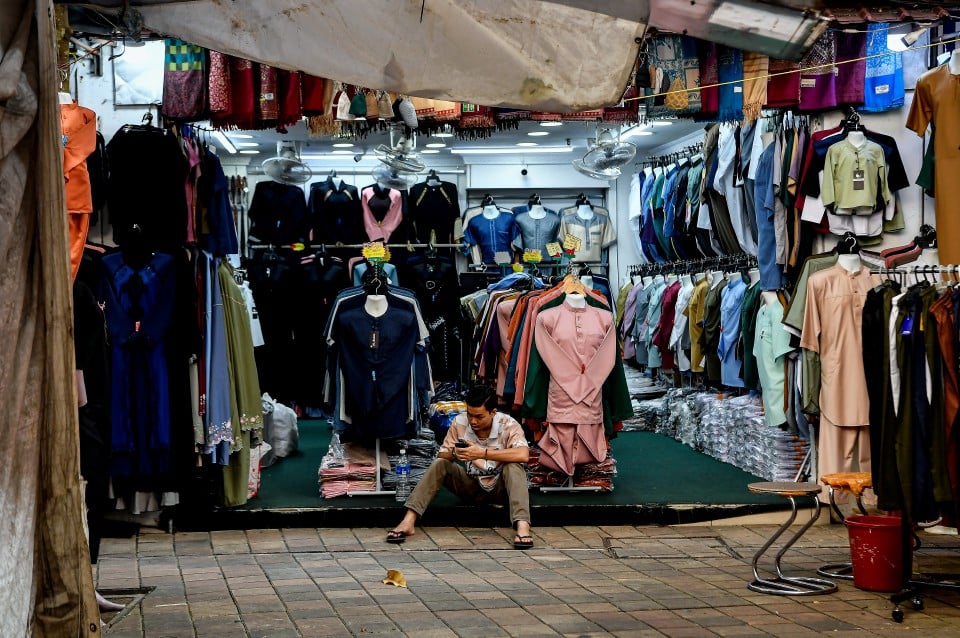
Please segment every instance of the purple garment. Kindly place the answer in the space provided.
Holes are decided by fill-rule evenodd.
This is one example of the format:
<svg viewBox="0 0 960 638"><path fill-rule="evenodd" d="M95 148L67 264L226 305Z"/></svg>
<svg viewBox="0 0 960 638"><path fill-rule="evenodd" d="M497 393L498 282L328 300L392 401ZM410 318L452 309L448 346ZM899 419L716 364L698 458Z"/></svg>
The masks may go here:
<svg viewBox="0 0 960 638"><path fill-rule="evenodd" d="M836 34L836 56L838 72L836 82L836 99L838 104L862 104L864 100L864 80L866 68L866 60L862 59L866 55L867 39L867 33L846 33L841 31ZM855 62L839 63L850 60L858 60Z"/></svg>
<svg viewBox="0 0 960 638"><path fill-rule="evenodd" d="M801 73L801 88L799 109L803 111L816 111L834 108L837 106L836 84L836 76L832 66L823 66L833 64L836 60L836 44L833 31L828 30L821 35L801 62L801 68L811 68Z"/></svg>

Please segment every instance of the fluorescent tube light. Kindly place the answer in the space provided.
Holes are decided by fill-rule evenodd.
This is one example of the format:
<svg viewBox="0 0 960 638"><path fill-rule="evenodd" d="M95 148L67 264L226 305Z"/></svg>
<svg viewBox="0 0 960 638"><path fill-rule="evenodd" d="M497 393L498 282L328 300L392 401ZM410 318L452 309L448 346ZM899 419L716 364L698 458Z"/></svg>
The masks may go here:
<svg viewBox="0 0 960 638"><path fill-rule="evenodd" d="M231 141L220 131L214 131L212 135L220 144L223 149L224 150L231 154L237 154L237 149Z"/></svg>
<svg viewBox="0 0 960 638"><path fill-rule="evenodd" d="M492 155L497 154L525 154L538 153L566 153L574 151L573 147L564 146L560 147L546 147L524 148L519 149L514 147L508 148L475 148L451 149L450 152L456 154L471 154L475 155L486 154Z"/></svg>

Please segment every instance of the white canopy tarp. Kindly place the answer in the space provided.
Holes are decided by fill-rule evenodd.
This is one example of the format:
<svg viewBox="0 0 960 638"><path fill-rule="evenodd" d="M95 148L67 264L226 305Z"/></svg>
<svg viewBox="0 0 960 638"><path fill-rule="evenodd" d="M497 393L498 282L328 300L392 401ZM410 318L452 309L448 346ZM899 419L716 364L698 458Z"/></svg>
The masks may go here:
<svg viewBox="0 0 960 638"><path fill-rule="evenodd" d="M531 0L305 0L236 1L202 0L139 7L148 28L207 48L348 83L423 97L538 110L571 112L619 103L638 52L637 38L642 35L649 2L620 0L565 3Z"/></svg>

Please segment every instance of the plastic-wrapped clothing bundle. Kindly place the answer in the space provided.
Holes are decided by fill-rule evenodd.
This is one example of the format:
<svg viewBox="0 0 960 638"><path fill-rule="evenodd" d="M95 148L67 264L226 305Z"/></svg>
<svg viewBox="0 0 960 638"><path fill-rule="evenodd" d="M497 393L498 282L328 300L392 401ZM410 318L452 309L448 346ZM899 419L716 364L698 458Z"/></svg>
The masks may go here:
<svg viewBox="0 0 960 638"><path fill-rule="evenodd" d="M269 394L263 393L261 402L264 424L263 439L272 449L264 451L261 461L262 467L270 467L277 459L284 458L297 451L299 446L299 433L296 412L291 408L272 399Z"/></svg>

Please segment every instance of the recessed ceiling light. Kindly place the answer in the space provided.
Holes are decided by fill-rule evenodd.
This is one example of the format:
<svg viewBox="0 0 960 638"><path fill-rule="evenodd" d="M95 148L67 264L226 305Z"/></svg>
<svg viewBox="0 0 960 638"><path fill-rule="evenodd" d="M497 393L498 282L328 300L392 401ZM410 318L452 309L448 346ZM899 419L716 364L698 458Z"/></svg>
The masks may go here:
<svg viewBox="0 0 960 638"><path fill-rule="evenodd" d="M563 123L559 121L543 121L545 122L540 122L540 126L547 127L555 127L562 126Z"/></svg>
<svg viewBox="0 0 960 638"><path fill-rule="evenodd" d="M527 133L528 136L539 137L545 136L549 135L549 132L545 131L533 131Z"/></svg>
<svg viewBox="0 0 960 638"><path fill-rule="evenodd" d="M534 142L520 142L516 144L517 146L526 147L531 147L538 146L538 144Z"/></svg>
<svg viewBox="0 0 960 638"><path fill-rule="evenodd" d="M353 151L347 150L335 150L331 153L337 155L354 155Z"/></svg>
<svg viewBox="0 0 960 638"><path fill-rule="evenodd" d="M248 134L234 133L230 133L231 138L244 139L253 139L253 135Z"/></svg>
<svg viewBox="0 0 960 638"><path fill-rule="evenodd" d="M448 138L453 137L454 134L449 132L439 132L441 133L437 133L433 134L433 137L440 138Z"/></svg>
<svg viewBox="0 0 960 638"><path fill-rule="evenodd" d="M237 142L234 146L241 147L258 147L260 143L252 142Z"/></svg>
<svg viewBox="0 0 960 638"><path fill-rule="evenodd" d="M355 145L352 143L334 143L332 146L335 148L351 148Z"/></svg>
<svg viewBox="0 0 960 638"><path fill-rule="evenodd" d="M425 145L428 148L445 148L447 144L443 143L430 143Z"/></svg>
<svg viewBox="0 0 960 638"><path fill-rule="evenodd" d="M258 150L242 150L238 153L245 154L258 154L261 152Z"/></svg>
<svg viewBox="0 0 960 638"><path fill-rule="evenodd" d="M655 120L657 121L652 121L651 120L650 125L655 126L669 126L673 124L673 122L669 120Z"/></svg>
<svg viewBox="0 0 960 638"><path fill-rule="evenodd" d="M426 149L422 151L422 154L438 154L440 151L436 149Z"/></svg>

